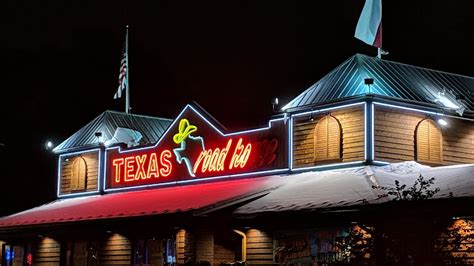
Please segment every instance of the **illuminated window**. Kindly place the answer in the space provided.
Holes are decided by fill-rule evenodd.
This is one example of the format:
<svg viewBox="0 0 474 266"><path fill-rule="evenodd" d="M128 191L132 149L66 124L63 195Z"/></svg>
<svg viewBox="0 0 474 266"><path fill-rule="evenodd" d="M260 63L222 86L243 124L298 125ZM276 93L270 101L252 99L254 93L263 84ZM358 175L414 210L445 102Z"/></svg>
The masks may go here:
<svg viewBox="0 0 474 266"><path fill-rule="evenodd" d="M442 162L442 135L441 131L433 120L427 119L423 119L418 125L416 129L416 157L417 161L435 164L438 164Z"/></svg>
<svg viewBox="0 0 474 266"><path fill-rule="evenodd" d="M76 157L78 158L75 158L72 164L71 175L71 190L85 190L86 186L87 178L87 164L85 159L81 157Z"/></svg>
<svg viewBox="0 0 474 266"><path fill-rule="evenodd" d="M328 115L320 119L317 123L315 127L314 136L314 158L316 162L327 161L341 161L341 127L339 122L335 117Z"/></svg>

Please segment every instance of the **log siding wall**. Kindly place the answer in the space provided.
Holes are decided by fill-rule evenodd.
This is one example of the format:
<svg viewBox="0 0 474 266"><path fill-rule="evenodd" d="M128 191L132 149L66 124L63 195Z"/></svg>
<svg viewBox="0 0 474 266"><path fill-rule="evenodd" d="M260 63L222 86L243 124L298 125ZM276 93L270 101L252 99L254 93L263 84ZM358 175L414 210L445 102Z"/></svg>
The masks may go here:
<svg viewBox="0 0 474 266"><path fill-rule="evenodd" d="M195 247L194 238L192 234L189 230L181 229L179 229L176 235L176 241L177 259L177 263L179 264L183 264L191 262L194 262L195 256L194 257L195 251Z"/></svg>
<svg viewBox="0 0 474 266"><path fill-rule="evenodd" d="M459 219L456 220L440 234L435 242L435 247L437 251L443 254L444 261L442 262L448 265L474 265L474 240L471 236L474 229L474 220L468 219Z"/></svg>
<svg viewBox="0 0 474 266"><path fill-rule="evenodd" d="M45 237L33 247L33 265L50 266L60 266L60 243L53 239Z"/></svg>
<svg viewBox="0 0 474 266"><path fill-rule="evenodd" d="M213 263L214 253L214 233L212 230L206 229L201 229L197 231L196 232L196 263L205 262L205 261L210 263L211 264Z"/></svg>
<svg viewBox="0 0 474 266"><path fill-rule="evenodd" d="M317 122L326 115L330 115L337 119L341 126L342 132L342 155L341 162L364 161L365 140L364 129L365 124L364 117L364 110L363 105L360 106L352 107L345 109L335 110L329 113L321 114L313 114L314 121L310 121L310 116L296 117L294 122L293 135L293 164L295 168L327 164L334 163L334 161L324 162L315 162L315 152L314 142L315 138L314 132Z"/></svg>
<svg viewBox="0 0 474 266"><path fill-rule="evenodd" d="M76 192L93 191L98 191L98 178L99 174L98 167L98 160L99 152L89 152L84 154L67 157L64 157L61 161L61 178L60 182L61 186L60 190L60 194L71 194ZM76 158L82 157L86 164L87 171L86 178L86 188L83 190L74 191L72 188L71 181L73 164Z"/></svg>
<svg viewBox="0 0 474 266"><path fill-rule="evenodd" d="M251 229L246 232L247 242L246 244L247 248L247 265L269 265L273 264L273 241L272 237L267 234L266 232L255 229Z"/></svg>
<svg viewBox="0 0 474 266"><path fill-rule="evenodd" d="M104 240L100 246L99 255L99 259L100 265L130 265L132 260L131 259L131 244L130 240L123 236L119 234L112 234L111 236Z"/></svg>
<svg viewBox="0 0 474 266"><path fill-rule="evenodd" d="M153 240L148 240L147 243L149 255L149 261L151 265L162 265L164 264L163 251L164 253L163 244L163 239L157 239Z"/></svg>
<svg viewBox="0 0 474 266"><path fill-rule="evenodd" d="M214 246L214 258L213 265L221 265L225 263L233 262L234 260L235 255L234 251L227 248L221 245L215 243Z"/></svg>
<svg viewBox="0 0 474 266"><path fill-rule="evenodd" d="M428 116L423 113L378 106L375 106L374 122L375 160L390 162L396 162L416 160L415 140L416 134L416 126ZM474 163L474 122L452 118L444 118L448 123L448 125L439 127L442 134L442 161L437 165L448 165L468 163Z"/></svg>
<svg viewBox="0 0 474 266"><path fill-rule="evenodd" d="M2 241L0 241L0 265L2 265L3 256L1 255L6 251L2 250L4 249L4 246L6 243Z"/></svg>

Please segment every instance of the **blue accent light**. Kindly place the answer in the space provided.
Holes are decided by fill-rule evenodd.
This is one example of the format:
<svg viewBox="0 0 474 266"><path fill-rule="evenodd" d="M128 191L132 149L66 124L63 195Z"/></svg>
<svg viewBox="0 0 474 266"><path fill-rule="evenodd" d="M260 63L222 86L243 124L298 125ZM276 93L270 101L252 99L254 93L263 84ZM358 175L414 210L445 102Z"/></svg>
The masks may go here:
<svg viewBox="0 0 474 266"><path fill-rule="evenodd" d="M9 249L5 251L5 257L6 261L10 261L14 259L15 257L15 253L13 249L9 250L11 249Z"/></svg>

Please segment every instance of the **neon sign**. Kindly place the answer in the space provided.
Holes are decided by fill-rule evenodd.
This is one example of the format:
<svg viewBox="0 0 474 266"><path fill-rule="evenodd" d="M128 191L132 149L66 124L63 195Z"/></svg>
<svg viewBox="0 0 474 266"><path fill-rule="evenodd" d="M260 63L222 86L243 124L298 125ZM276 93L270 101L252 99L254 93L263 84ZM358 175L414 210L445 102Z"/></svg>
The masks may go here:
<svg viewBox="0 0 474 266"><path fill-rule="evenodd" d="M288 167L288 158L286 154L287 144L287 126L283 118L270 123L268 128L225 134L221 131L193 107L186 107L161 138L158 143L153 146L126 150L116 147L106 149L106 189L111 189L185 181L202 179L220 176L240 175L248 173L266 171Z"/></svg>
<svg viewBox="0 0 474 266"><path fill-rule="evenodd" d="M115 173L115 183L128 182L132 182L137 180L141 180L153 178L158 178L161 176L166 177L172 172L172 165L170 159L172 156L170 150L165 150L160 153L159 159L155 152L135 156L131 156L123 158L119 158L112 160L113 169Z"/></svg>
<svg viewBox="0 0 474 266"><path fill-rule="evenodd" d="M226 169L232 170L232 169L237 167L244 168L249 158L250 154L252 150L252 146L250 143L244 146L242 143L242 138L240 138L235 146L234 150L231 157L230 163L227 165L225 164L227 157L227 155L232 146L232 139L228 140L227 144L224 148L220 149L218 148L201 151L195 164L193 170L193 174L200 170L202 173L209 172L218 172L223 171Z"/></svg>

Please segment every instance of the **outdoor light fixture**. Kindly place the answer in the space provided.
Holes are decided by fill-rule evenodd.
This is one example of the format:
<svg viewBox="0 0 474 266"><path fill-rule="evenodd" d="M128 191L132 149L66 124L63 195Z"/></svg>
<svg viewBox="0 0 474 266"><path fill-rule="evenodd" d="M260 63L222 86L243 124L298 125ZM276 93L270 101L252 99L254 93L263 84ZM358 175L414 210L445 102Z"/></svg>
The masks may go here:
<svg viewBox="0 0 474 266"><path fill-rule="evenodd" d="M442 119L438 119L438 123L443 126L446 126L448 124L446 120Z"/></svg>
<svg viewBox="0 0 474 266"><path fill-rule="evenodd" d="M53 143L51 141L47 141L45 147L46 145L46 149L51 149L53 147Z"/></svg>
<svg viewBox="0 0 474 266"><path fill-rule="evenodd" d="M274 112L275 110L275 106L278 106L279 102L278 97L277 99L276 97L272 99L272 108Z"/></svg>
<svg viewBox="0 0 474 266"><path fill-rule="evenodd" d="M372 78L365 78L364 80L364 84L367 85L368 89L368 93L370 94L371 93L370 89L370 85L372 85L374 83L374 79Z"/></svg>
<svg viewBox="0 0 474 266"><path fill-rule="evenodd" d="M95 132L95 136L97 139L99 143L103 143L102 132L98 131L100 132Z"/></svg>

